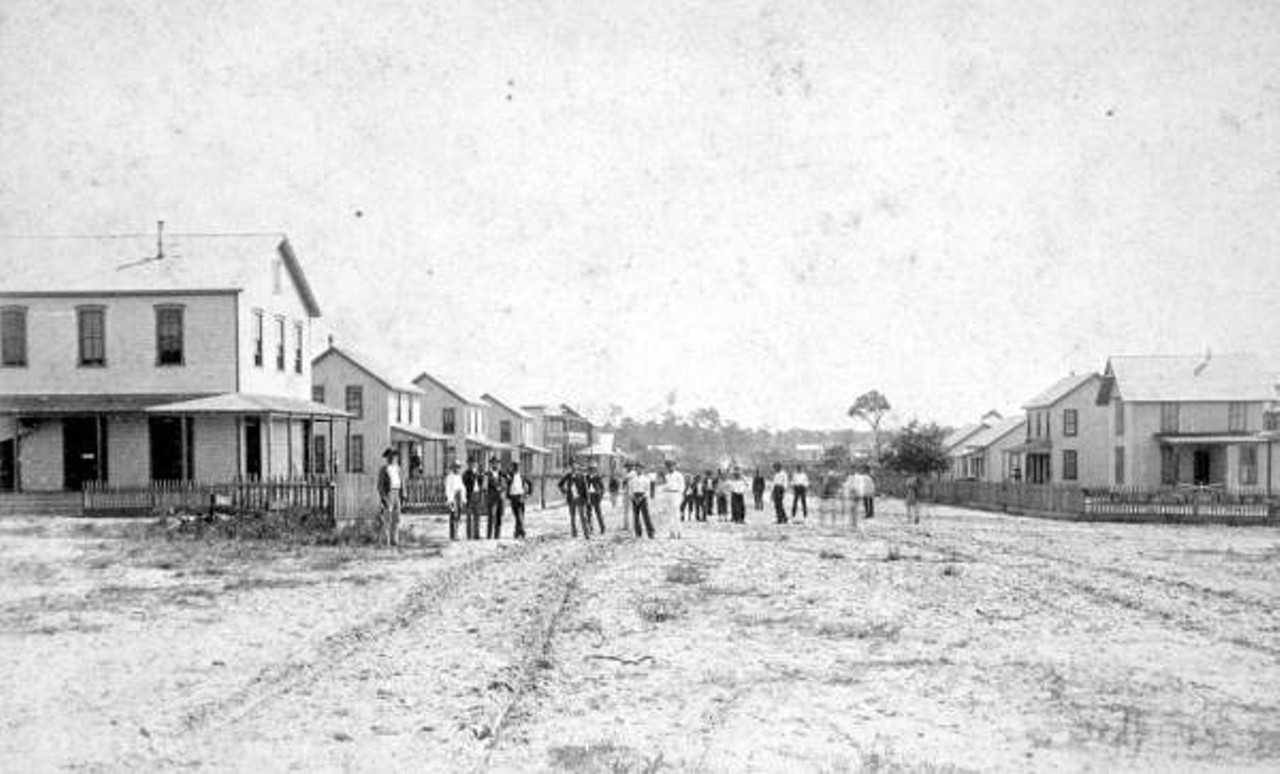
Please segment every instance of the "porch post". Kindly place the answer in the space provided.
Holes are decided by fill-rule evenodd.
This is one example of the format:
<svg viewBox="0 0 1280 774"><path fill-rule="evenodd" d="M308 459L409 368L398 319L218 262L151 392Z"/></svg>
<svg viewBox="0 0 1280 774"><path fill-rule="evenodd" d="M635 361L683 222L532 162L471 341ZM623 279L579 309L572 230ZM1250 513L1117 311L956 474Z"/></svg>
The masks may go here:
<svg viewBox="0 0 1280 774"><path fill-rule="evenodd" d="M235 450L236 473L235 477L238 481L243 475L243 441L244 437L243 424L243 416L239 414L235 414L235 431L236 435Z"/></svg>
<svg viewBox="0 0 1280 774"><path fill-rule="evenodd" d="M181 449L180 454L181 464L180 468L182 481L190 480L190 472L188 469L188 457L187 453L188 445L188 420L187 416L180 416L179 420Z"/></svg>
<svg viewBox="0 0 1280 774"><path fill-rule="evenodd" d="M105 457L105 450L103 441L105 424L105 417L100 413L96 415L96 428L95 451L96 455L95 478L99 481L106 481L107 475Z"/></svg>
<svg viewBox="0 0 1280 774"><path fill-rule="evenodd" d="M345 423L344 461L343 466L344 472L351 473L350 445L351 439L351 419L347 417Z"/></svg>
<svg viewBox="0 0 1280 774"><path fill-rule="evenodd" d="M286 414L286 434L287 456L286 474L292 477L293 469L293 457L292 430L292 414Z"/></svg>
<svg viewBox="0 0 1280 774"><path fill-rule="evenodd" d="M23 492L22 449L22 422L20 414L14 414L14 492Z"/></svg>
<svg viewBox="0 0 1280 774"><path fill-rule="evenodd" d="M265 472L265 477L269 479L273 472L272 463L273 429L273 416L269 413L264 414L266 429L266 447L265 464L264 468Z"/></svg>

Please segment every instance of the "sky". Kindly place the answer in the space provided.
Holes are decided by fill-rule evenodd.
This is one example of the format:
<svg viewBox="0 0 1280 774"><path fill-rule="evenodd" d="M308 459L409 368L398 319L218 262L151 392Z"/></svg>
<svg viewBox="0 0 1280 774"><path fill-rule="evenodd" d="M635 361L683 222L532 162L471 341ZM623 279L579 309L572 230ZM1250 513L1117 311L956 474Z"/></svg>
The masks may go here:
<svg viewBox="0 0 1280 774"><path fill-rule="evenodd" d="M840 428L856 395L875 387L890 399L898 423L914 417L959 425L995 408L1007 414L1063 375L1102 369L1108 355L1253 351L1280 365L1280 4L1247 1L1019 2L578 0L248 3L236 0L0 2L0 234L147 233L162 219L173 232L285 231L296 249L325 313L321 334L415 375L424 369L518 402L566 401L594 408L618 403L632 416L711 405L748 426Z"/></svg>

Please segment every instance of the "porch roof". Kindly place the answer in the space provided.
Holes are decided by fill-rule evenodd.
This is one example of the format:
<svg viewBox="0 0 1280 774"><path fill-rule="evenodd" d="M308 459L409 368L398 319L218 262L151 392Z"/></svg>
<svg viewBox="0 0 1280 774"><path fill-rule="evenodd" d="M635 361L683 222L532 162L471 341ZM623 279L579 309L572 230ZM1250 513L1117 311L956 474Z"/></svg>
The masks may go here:
<svg viewBox="0 0 1280 774"><path fill-rule="evenodd" d="M535 454L548 455L552 453L550 449L532 444L522 444L521 449L535 453Z"/></svg>
<svg viewBox="0 0 1280 774"><path fill-rule="evenodd" d="M168 414L194 414L233 415L237 414L321 417L343 419L353 417L348 412L310 401L279 396L249 393L225 393L210 396L149 406L144 410L149 413Z"/></svg>
<svg viewBox="0 0 1280 774"><path fill-rule="evenodd" d="M467 443L485 448L496 448L496 444L485 436L473 434L467 434L464 439Z"/></svg>
<svg viewBox="0 0 1280 774"><path fill-rule="evenodd" d="M1004 450L1005 453L1047 454L1051 452L1052 448L1052 443L1049 439L1039 438L1029 440L1023 443Z"/></svg>
<svg viewBox="0 0 1280 774"><path fill-rule="evenodd" d="M1162 444L1177 446L1194 445L1260 444L1267 443L1267 439L1258 434L1250 433L1241 433L1237 434L1160 434L1156 435L1157 440Z"/></svg>
<svg viewBox="0 0 1280 774"><path fill-rule="evenodd" d="M182 401L196 400L211 397L210 393L159 393L155 394L49 394L27 395L0 395L0 414L43 415L105 414L110 413L141 413L154 406Z"/></svg>
<svg viewBox="0 0 1280 774"><path fill-rule="evenodd" d="M414 427L393 423L390 428L392 439L401 436L413 441L444 442L453 441L453 436L444 434L418 427Z"/></svg>

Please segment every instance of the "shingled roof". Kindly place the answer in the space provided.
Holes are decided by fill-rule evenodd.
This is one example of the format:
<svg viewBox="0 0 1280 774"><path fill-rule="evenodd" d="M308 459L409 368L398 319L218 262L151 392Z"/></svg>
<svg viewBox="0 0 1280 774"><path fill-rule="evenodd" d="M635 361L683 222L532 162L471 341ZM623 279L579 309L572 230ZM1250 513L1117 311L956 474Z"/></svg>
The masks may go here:
<svg viewBox="0 0 1280 774"><path fill-rule="evenodd" d="M0 237L0 293L18 294L111 292L241 291L269 276L263 256L278 254L294 283L310 317L320 317L320 308L289 241L283 233L227 234L196 234L173 233L164 236L161 258L156 235L79 236L73 237Z"/></svg>
<svg viewBox="0 0 1280 774"><path fill-rule="evenodd" d="M1178 356L1114 356L1108 360L1100 400L1116 389L1123 400L1133 402L1212 401L1269 401L1274 395L1273 381L1260 359L1253 354L1241 354Z"/></svg>
<svg viewBox="0 0 1280 774"><path fill-rule="evenodd" d="M1045 408L1053 405L1093 379L1100 378L1093 372L1084 374L1073 374L1062 378L1024 404L1025 409Z"/></svg>

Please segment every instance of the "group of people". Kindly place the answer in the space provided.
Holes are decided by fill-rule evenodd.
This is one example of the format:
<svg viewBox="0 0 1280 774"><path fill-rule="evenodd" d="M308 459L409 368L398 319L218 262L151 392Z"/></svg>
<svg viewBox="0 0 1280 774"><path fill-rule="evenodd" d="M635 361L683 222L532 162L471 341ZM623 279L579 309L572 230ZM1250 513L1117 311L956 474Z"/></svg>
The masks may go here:
<svg viewBox="0 0 1280 774"><path fill-rule="evenodd" d="M794 466L790 472L780 463L774 463L772 480L768 484L758 467L749 481L737 465L721 471L707 471L687 477L678 470L675 460L667 459L658 475L649 474L641 462L629 462L622 481L611 475L606 479L595 465L574 464L556 483L567 504L571 537L590 538L593 533L606 533L602 504L607 493L611 512L617 512L619 495L624 496L624 529L629 526L637 537L654 537L659 530L671 537L681 537L681 521L705 522L714 513L723 521L745 524L748 490L752 494L755 510L764 511L764 495L770 489L776 523L808 518L809 477L803 465ZM468 462L465 471L454 461L444 479L444 494L449 510L449 539L500 539L504 512L508 506L514 523L514 538L526 537L524 520L526 500L532 494L532 482L521 473L519 463L511 462L504 468L495 457L482 470L474 459ZM397 543L403 477L395 451L387 448L378 477L378 491L382 504L378 526L379 540L393 546ZM853 515L856 521L859 505L866 519L875 516L876 484L865 465L846 480L843 493L854 500ZM908 515L919 521L918 483L907 492ZM791 495L789 513L785 503L788 491ZM481 515L486 517L482 536Z"/></svg>

